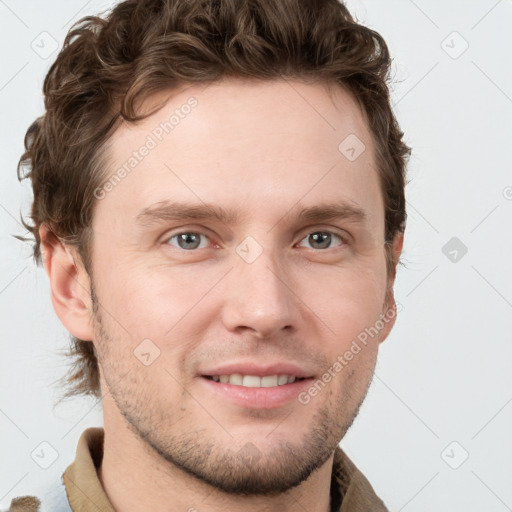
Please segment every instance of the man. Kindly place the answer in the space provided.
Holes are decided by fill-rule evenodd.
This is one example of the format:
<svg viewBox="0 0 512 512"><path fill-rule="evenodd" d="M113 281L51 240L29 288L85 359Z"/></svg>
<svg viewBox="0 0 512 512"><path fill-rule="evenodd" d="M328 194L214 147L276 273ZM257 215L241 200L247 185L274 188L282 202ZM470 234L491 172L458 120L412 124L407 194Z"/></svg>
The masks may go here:
<svg viewBox="0 0 512 512"><path fill-rule="evenodd" d="M46 114L30 127L20 167L27 167L34 191L31 231L35 238L34 255L48 273L54 310L73 337L72 355L79 356L68 377L69 395L91 394L103 400L104 428L88 428L80 438L75 460L64 473L62 483L42 498L24 497L12 500L11 509L137 511L289 510L330 511L387 510L369 483L338 445L354 420L370 386L380 343L388 336L396 315L393 286L405 229L405 163L409 152L390 106L387 84L390 58L382 36L354 22L346 8L335 0L237 1L153 0L121 2L105 19L89 16L72 29L44 84Z"/></svg>

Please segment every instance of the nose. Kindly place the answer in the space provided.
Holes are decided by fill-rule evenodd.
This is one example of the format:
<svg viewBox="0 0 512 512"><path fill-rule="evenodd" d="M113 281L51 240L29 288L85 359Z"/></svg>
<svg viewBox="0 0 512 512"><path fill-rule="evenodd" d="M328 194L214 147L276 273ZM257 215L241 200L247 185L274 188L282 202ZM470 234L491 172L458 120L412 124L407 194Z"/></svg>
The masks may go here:
<svg viewBox="0 0 512 512"><path fill-rule="evenodd" d="M242 260L237 261L233 270L229 273L222 313L222 320L226 328L231 332L239 334L251 334L254 338L267 339L278 336L281 331L295 328L299 313L297 306L298 299L289 280L274 262L272 257L265 250L252 264Z"/></svg>

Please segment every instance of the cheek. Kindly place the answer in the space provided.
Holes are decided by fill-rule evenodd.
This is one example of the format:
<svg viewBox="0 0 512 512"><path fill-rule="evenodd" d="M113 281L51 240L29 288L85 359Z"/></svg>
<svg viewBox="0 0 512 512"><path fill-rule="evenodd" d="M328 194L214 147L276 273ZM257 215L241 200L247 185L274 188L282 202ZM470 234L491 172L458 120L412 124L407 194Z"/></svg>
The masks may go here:
<svg viewBox="0 0 512 512"><path fill-rule="evenodd" d="M215 275L210 279L206 275L199 279L197 270L192 275L190 270L157 267L153 268L144 268L139 265L119 264L111 269L108 276L100 282L98 294L103 306L120 325L120 332L124 338L130 337L135 344L146 338L162 342L165 338L175 336L187 325L191 326L186 320L189 314L193 316L195 308L215 282Z"/></svg>
<svg viewBox="0 0 512 512"><path fill-rule="evenodd" d="M379 269L373 270L366 266L353 270L342 269L335 273L331 271L321 280L316 279L315 282L324 282L324 286L311 288L308 305L329 325L339 338L345 340L357 335L361 330L376 322L381 313L386 289L385 273Z"/></svg>

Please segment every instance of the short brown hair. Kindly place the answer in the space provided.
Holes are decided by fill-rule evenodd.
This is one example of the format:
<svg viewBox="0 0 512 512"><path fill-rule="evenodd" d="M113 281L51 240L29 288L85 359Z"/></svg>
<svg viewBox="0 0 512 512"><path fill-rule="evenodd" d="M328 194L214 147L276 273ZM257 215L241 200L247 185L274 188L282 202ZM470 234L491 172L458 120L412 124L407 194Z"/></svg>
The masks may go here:
<svg viewBox="0 0 512 512"><path fill-rule="evenodd" d="M385 233L387 270L394 275L395 266L391 254L391 239L405 228L405 171L410 149L402 140L403 135L391 109L388 86L391 60L386 43L380 34L356 22L343 4L337 0L128 0L119 4L104 17L92 16L83 18L70 29L62 48L44 80L45 113L30 126L25 137L25 149L18 166L18 179L30 178L34 196L31 211L32 226L21 220L32 236L35 262L41 264L39 228L44 223L62 241L77 248L89 275L93 267L90 260L91 224L95 201L94 192L107 175L101 157L106 142L123 119L129 122L146 117L137 110L143 100L154 93L186 83L212 82L225 77L256 79L294 79L340 85L352 95L361 108L375 141L377 163L385 208ZM69 389L64 398L82 394L101 397L97 359L93 343L72 337L69 355L77 357L66 380Z"/></svg>

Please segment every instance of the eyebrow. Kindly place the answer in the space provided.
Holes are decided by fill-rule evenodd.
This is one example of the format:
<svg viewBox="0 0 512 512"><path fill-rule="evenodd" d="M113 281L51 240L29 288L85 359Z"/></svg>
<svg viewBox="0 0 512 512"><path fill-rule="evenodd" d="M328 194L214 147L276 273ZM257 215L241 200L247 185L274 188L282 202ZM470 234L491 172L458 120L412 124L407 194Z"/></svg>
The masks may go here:
<svg viewBox="0 0 512 512"><path fill-rule="evenodd" d="M227 209L219 205L207 203L197 203L162 201L144 209L137 214L136 219L137 224L148 227L153 225L175 220L215 220L226 225L231 226L238 224L247 219L247 215L242 215L232 209ZM355 204L340 200L302 208L295 217L299 222L310 221L345 220L357 223L364 223L370 218L369 213L359 206ZM292 209L277 222L285 219L289 222L293 216Z"/></svg>

